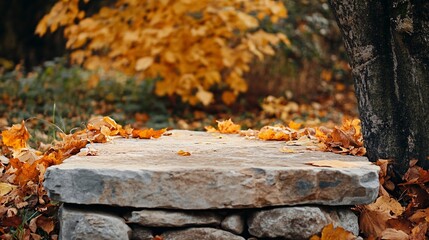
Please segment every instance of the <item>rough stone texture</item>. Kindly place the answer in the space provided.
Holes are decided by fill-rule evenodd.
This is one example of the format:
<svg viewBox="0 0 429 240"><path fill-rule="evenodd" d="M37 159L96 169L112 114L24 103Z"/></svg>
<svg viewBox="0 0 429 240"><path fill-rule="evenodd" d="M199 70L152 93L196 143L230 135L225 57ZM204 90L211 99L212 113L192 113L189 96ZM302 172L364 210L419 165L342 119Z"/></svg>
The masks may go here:
<svg viewBox="0 0 429 240"><path fill-rule="evenodd" d="M215 214L214 212L200 211L179 211L157 210L142 210L138 211L133 211L130 217L127 218L127 222L132 223L136 223L143 226L154 227L173 227L196 226L218 226L221 222L222 219L220 215Z"/></svg>
<svg viewBox="0 0 429 240"><path fill-rule="evenodd" d="M131 235L131 228L127 226L122 218L110 214L98 212L83 210L63 205L60 211L60 239L69 240L85 240L89 239L94 240L128 240Z"/></svg>
<svg viewBox="0 0 429 240"><path fill-rule="evenodd" d="M212 228L189 228L189 229L174 231L170 231L163 234L161 236L163 240L245 240L243 237L235 235L229 232L223 230Z"/></svg>
<svg viewBox="0 0 429 240"><path fill-rule="evenodd" d="M148 140L116 138L111 143L90 145L98 151L98 156L74 156L66 160L63 164L50 167L46 172L44 185L52 199L63 202L82 204L101 204L147 208L184 209L260 208L258 207L304 204L341 205L349 205L371 203L378 195L378 167L370 163L364 157L346 156L324 152L306 150L304 146L287 146L295 152L285 153L280 151L286 142L249 140L237 135L215 134L201 132L174 130L169 136ZM347 161L350 167L318 167L306 165L306 161L333 160ZM193 155L186 157L176 154L180 150L188 151Z"/></svg>
<svg viewBox="0 0 429 240"><path fill-rule="evenodd" d="M136 227L132 227L132 233L131 240L153 240L154 237L152 232L151 229L138 226L134 226Z"/></svg>
<svg viewBox="0 0 429 240"><path fill-rule="evenodd" d="M232 214L234 215L229 215L225 217L221 223L222 230L223 229L229 231L236 234L240 234L243 232L244 228L244 221L243 217L238 214Z"/></svg>
<svg viewBox="0 0 429 240"><path fill-rule="evenodd" d="M351 211L346 209L336 210L326 210L319 207L291 207L277 208L269 210L264 210L256 211L248 220L249 233L254 236L259 237L269 237L271 238L280 237L288 239L309 239L312 235L320 233L323 227L330 223L334 223L334 226L340 226L352 232L356 235L358 234L358 219Z"/></svg>

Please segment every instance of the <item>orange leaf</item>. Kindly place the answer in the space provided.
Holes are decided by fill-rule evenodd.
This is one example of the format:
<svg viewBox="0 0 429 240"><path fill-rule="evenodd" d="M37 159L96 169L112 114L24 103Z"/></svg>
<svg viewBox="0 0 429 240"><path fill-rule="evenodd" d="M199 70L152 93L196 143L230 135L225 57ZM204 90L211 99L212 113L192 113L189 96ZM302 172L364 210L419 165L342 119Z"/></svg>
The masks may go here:
<svg viewBox="0 0 429 240"><path fill-rule="evenodd" d="M30 137L30 135L26 127L25 128L25 123L23 120L21 124L14 124L11 129L2 131L1 136L2 136L2 140L5 145L11 147L15 150L19 150L19 149L27 147L27 142Z"/></svg>
<svg viewBox="0 0 429 240"><path fill-rule="evenodd" d="M186 151L180 150L176 153L179 155L184 156L191 156L191 153Z"/></svg>
<svg viewBox="0 0 429 240"><path fill-rule="evenodd" d="M222 133L230 134L239 133L241 126L237 124L234 124L231 119L227 119L229 120L221 121L217 121L218 125L219 132Z"/></svg>
<svg viewBox="0 0 429 240"><path fill-rule="evenodd" d="M356 236L355 236L350 232L340 227L338 227L334 228L332 223L323 228L322 232L321 237L320 237L316 235L311 237L310 240L340 240L338 239L345 240L349 240L356 239Z"/></svg>
<svg viewBox="0 0 429 240"><path fill-rule="evenodd" d="M158 130L155 130L152 128L148 129L146 129L138 130L136 129L132 130L132 136L133 138L148 139L153 138L157 138L161 137L163 133L167 131L167 129L166 128Z"/></svg>
<svg viewBox="0 0 429 240"><path fill-rule="evenodd" d="M285 141L296 140L298 137L298 132L292 129L288 128L285 127L281 125L276 125L278 126L265 126L261 128L258 134L258 138L262 140L268 140Z"/></svg>

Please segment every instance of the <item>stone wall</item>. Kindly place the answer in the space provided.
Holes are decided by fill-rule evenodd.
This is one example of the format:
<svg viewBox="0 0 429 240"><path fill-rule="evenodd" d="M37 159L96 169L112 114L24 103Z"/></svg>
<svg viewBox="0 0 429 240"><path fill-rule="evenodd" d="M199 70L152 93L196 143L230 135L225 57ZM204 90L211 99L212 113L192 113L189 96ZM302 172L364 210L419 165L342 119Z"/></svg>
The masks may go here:
<svg viewBox="0 0 429 240"><path fill-rule="evenodd" d="M263 209L215 210L199 210L195 211L189 210L184 211L176 210L146 209L122 209L114 208L92 209L94 207L64 204L61 209L60 217L61 233L62 239L117 239L152 240L156 236L160 236L164 240L202 240L206 239L221 240L268 239L272 238L289 239L307 239L320 232L323 227L331 223L335 226L340 226L356 235L358 234L358 220L356 215L346 207L295 206L291 207L279 207Z"/></svg>

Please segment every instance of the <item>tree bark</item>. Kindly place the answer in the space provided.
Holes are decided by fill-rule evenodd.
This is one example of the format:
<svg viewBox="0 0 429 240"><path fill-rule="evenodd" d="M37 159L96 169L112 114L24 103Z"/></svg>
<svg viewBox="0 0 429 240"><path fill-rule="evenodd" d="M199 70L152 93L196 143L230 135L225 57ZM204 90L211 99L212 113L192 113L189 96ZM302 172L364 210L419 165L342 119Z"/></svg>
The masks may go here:
<svg viewBox="0 0 429 240"><path fill-rule="evenodd" d="M328 0L342 33L346 48L350 58L361 120L365 143L370 161L375 161L379 159L394 159L395 170L401 175L405 173L408 168L410 159L419 159L418 164L424 168L429 170L429 0Z"/></svg>

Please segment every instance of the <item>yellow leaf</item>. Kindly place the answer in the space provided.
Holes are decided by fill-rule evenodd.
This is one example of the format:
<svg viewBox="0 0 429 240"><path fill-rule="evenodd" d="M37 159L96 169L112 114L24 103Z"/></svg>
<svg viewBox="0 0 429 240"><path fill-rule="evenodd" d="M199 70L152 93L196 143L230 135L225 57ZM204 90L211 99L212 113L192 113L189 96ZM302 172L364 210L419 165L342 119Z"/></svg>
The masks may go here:
<svg viewBox="0 0 429 240"><path fill-rule="evenodd" d="M0 185L0 196L3 196L7 194L17 187L17 186L7 183L5 183L1 182Z"/></svg>
<svg viewBox="0 0 429 240"><path fill-rule="evenodd" d="M229 134L234 133L239 133L241 126L237 124L234 124L231 119L227 119L229 120L221 121L217 121L218 125L219 132L221 133L225 133Z"/></svg>
<svg viewBox="0 0 429 240"><path fill-rule="evenodd" d="M145 70L153 64L154 59L151 57L145 57L138 59L135 66L135 70L138 71L143 71Z"/></svg>
<svg viewBox="0 0 429 240"><path fill-rule="evenodd" d="M186 151L180 150L177 152L178 155L183 156L191 156L191 153Z"/></svg>

